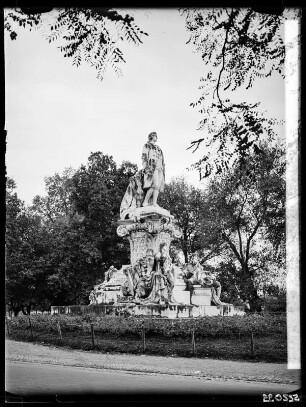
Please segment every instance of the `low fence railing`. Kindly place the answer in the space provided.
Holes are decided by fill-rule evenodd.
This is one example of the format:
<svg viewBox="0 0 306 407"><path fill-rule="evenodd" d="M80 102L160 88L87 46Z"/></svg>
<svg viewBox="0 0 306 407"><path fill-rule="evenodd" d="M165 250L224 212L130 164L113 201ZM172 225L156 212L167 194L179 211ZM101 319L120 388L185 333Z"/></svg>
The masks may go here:
<svg viewBox="0 0 306 407"><path fill-rule="evenodd" d="M111 350L115 348L124 348L124 344L130 347L130 351L137 352L145 352L149 350L153 351L159 347L166 347L174 352L181 351L196 356L200 353L205 355L205 345L213 340L199 335L196 326L191 323L190 328L186 333L184 337L179 337L170 335L166 338L150 331L146 325L149 318L138 319L139 322L138 327L135 331L124 334L117 334L103 329L100 324L93 322L73 323L61 322L60 317L54 316L54 322L38 323L34 317L29 316L16 325L13 320L6 318L6 331L8 337L24 337L24 339L40 342L56 342L62 345L73 346L89 349L103 350L107 348ZM237 342L240 346L244 345L244 351L250 355L255 357L260 341L260 335L256 335L251 328L247 333L242 334L237 331L236 338ZM175 320L168 320L169 328L175 324ZM165 324L165 318L156 318L155 316L154 321L163 321ZM216 336L215 342L221 337ZM279 346L285 347L285 343Z"/></svg>

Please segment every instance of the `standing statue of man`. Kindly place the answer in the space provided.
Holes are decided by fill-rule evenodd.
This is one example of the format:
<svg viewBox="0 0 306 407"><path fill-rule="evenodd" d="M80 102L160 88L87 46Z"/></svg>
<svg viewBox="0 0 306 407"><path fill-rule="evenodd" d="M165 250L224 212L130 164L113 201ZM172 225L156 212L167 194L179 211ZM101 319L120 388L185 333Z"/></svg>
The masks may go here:
<svg viewBox="0 0 306 407"><path fill-rule="evenodd" d="M163 192L164 188L165 180L165 167L163 155L162 151L159 146L156 145L157 137L156 132L151 132L148 137L148 142L144 145L142 153L142 159L144 179L143 180L143 188L146 192L146 194L142 205L143 207L151 205L153 206L157 206L157 200L159 192Z"/></svg>

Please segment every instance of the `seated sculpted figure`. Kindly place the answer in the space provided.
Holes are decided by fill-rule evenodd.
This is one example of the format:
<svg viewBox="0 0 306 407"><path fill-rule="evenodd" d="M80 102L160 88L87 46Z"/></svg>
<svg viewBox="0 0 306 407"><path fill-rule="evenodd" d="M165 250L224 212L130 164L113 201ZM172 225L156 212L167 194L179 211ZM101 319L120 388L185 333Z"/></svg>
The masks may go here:
<svg viewBox="0 0 306 407"><path fill-rule="evenodd" d="M145 257L138 260L134 266L130 266L124 269L124 272L127 278L128 285L129 287L129 291L137 300L145 297L149 294L150 290L150 280L152 272L154 261L154 254L152 249L148 249Z"/></svg>
<svg viewBox="0 0 306 407"><path fill-rule="evenodd" d="M216 305L221 305L223 304L221 300L220 299L221 289L221 285L219 281L217 281L215 275L208 270L203 271L198 277L199 283L200 283L202 287L207 287L211 288L212 292L212 302Z"/></svg>
<svg viewBox="0 0 306 407"><path fill-rule="evenodd" d="M142 301L143 304L155 303L160 304L175 303L172 296L172 292L174 284L174 278L172 270L172 265L170 257L167 254L166 245L162 244L159 252L155 256L153 268L150 281L150 288L151 290L149 296Z"/></svg>
<svg viewBox="0 0 306 407"><path fill-rule="evenodd" d="M199 283L204 287L213 287L215 290L216 295L219 297L221 293L221 285L219 281L217 281L215 275L212 274L211 271L205 270L206 271L202 270L204 271L199 275Z"/></svg>
<svg viewBox="0 0 306 407"><path fill-rule="evenodd" d="M142 273L142 269L144 266L144 261L143 259L139 259L134 266L130 266L124 269L124 271L123 271L127 278L130 293L134 297L137 284L138 281Z"/></svg>
<svg viewBox="0 0 306 407"><path fill-rule="evenodd" d="M150 292L149 296L145 298L142 302L143 304L156 303L160 304L168 302L168 292L167 281L161 270L159 259L155 258L154 262L153 271L150 281Z"/></svg>
<svg viewBox="0 0 306 407"><path fill-rule="evenodd" d="M203 272L203 268L200 263L199 260L197 253L195 253L191 255L190 262L184 267L183 271L184 273L184 277L183 277L187 287L187 290L193 292L193 286L197 284L200 284L199 279L199 275Z"/></svg>
<svg viewBox="0 0 306 407"><path fill-rule="evenodd" d="M152 249L148 249L145 258L141 260L140 265L141 263L141 267L139 269L139 278L136 283L135 286L135 299L138 300L146 297L149 295L150 291L151 274L153 269L154 261L154 253Z"/></svg>
<svg viewBox="0 0 306 407"><path fill-rule="evenodd" d="M135 289L135 300L138 300L147 297L150 291L150 276L147 275L145 270L143 267L140 272L141 273L139 278L136 284Z"/></svg>

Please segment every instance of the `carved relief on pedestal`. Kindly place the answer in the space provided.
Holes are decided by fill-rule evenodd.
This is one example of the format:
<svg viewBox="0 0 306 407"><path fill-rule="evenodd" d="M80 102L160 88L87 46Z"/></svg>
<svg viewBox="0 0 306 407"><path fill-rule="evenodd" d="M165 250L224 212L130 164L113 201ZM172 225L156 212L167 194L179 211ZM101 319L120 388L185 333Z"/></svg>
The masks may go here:
<svg viewBox="0 0 306 407"><path fill-rule="evenodd" d="M121 237L127 237L130 242L131 265L135 265L138 260L146 255L147 249L153 249L155 255L159 250L161 243L165 243L167 248L168 254L171 241L175 238L179 238L181 235L181 231L175 224L172 218L166 217L156 213L151 213L141 217L139 221L125 220L121 220L116 233Z"/></svg>
<svg viewBox="0 0 306 407"><path fill-rule="evenodd" d="M173 240L170 233L169 232L161 231L156 236L154 240L154 248L153 246L154 253L158 252L161 244L164 243L166 244L167 255L169 255L169 249L171 241Z"/></svg>
<svg viewBox="0 0 306 407"><path fill-rule="evenodd" d="M129 234L128 238L130 242L130 247L131 265L134 266L138 260L144 257L145 257L147 249L151 248L152 246L152 237L145 231L133 231Z"/></svg>

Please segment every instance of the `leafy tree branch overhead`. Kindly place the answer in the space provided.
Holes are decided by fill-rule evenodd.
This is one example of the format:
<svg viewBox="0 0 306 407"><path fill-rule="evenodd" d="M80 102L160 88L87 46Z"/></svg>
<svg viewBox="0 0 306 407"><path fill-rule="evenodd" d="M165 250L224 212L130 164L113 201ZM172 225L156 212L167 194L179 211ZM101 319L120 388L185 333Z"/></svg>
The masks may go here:
<svg viewBox="0 0 306 407"><path fill-rule="evenodd" d="M128 14L123 15L114 10L107 8L64 8L60 9L40 8L21 8L17 9L7 9L5 15L5 22L4 27L9 33L11 39L15 40L17 36L16 28L19 26L31 30L35 28L41 30L48 41L60 43L58 47L65 57L71 58L73 65L78 66L85 62L97 70L97 78L102 80L107 69L111 67L118 76L122 75L120 65L126 62L123 53L120 48L120 44L124 42L130 42L136 45L141 44L144 36L149 35L139 28L135 22L133 17Z"/></svg>
<svg viewBox="0 0 306 407"><path fill-rule="evenodd" d="M193 152L203 146L203 154L192 166L200 172L200 178L208 176L212 173L221 173L228 170L235 162L245 159L252 153L258 153L260 149L259 145L262 140L276 140L275 125L282 123L261 110L259 99L253 103L246 102L238 90L244 88L249 91L256 81L275 74L285 77L283 72L286 48L293 44L284 44L283 33L284 22L288 18L299 18L300 10L279 8L268 10L260 8L244 8L178 9L189 36L187 44L192 45L195 52L200 54L203 62L205 73L200 79L200 97L190 104L199 111L201 119L198 128L200 136L188 146ZM72 60L73 65L90 64L97 72L97 77L102 80L108 67L121 76L121 68L125 60L122 50L122 45L129 42L139 46L148 34L138 26L133 17L122 10L115 10L108 8L64 8L60 9L40 8L6 9L5 16L5 28L12 40L16 39L18 26L31 29L39 29L49 42L55 42L64 56Z"/></svg>
<svg viewBox="0 0 306 407"><path fill-rule="evenodd" d="M274 13L257 12L253 9L216 9L180 9L181 14L185 19L185 25L189 35L188 43L192 44L195 52L200 54L206 69L206 73L200 80L200 86L201 96L190 106L197 108L202 117L198 129L202 135L199 139L192 141L188 148L195 151L201 146L205 146L205 154L193 167L198 169L201 177L208 177L212 172L221 173L238 160L244 159L253 152L257 154L260 150L260 143L263 139L272 141L276 136L273 126L279 123L275 118L269 117L259 109L260 101L250 104L237 98L236 90L240 88L250 89L256 80L266 78L276 73L284 77L284 66L286 47L293 44L285 45L282 34L283 25L287 17L299 17L299 10L291 10L289 15L285 10L278 10Z"/></svg>

